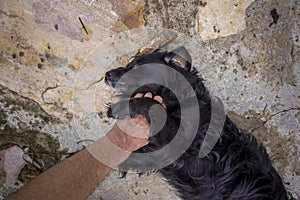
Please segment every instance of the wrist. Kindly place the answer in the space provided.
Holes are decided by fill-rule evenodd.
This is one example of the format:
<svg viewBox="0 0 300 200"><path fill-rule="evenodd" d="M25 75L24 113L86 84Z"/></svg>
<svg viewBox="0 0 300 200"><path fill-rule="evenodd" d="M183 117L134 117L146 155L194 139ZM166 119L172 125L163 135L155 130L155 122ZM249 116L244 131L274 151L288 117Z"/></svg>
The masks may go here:
<svg viewBox="0 0 300 200"><path fill-rule="evenodd" d="M119 128L114 125L114 126L110 132L106 135L87 147L88 152L96 159L101 163L109 167L114 169L121 163L129 156L131 152L124 149L122 147L124 141L124 137L119 138L115 137L123 134Z"/></svg>
<svg viewBox="0 0 300 200"><path fill-rule="evenodd" d="M92 155L100 162L112 168L116 167L122 162L134 151L148 144L149 126L142 121L145 119L136 118L130 119L132 118L127 118L120 120L118 120L109 133L91 145L86 148L90 153Z"/></svg>
<svg viewBox="0 0 300 200"><path fill-rule="evenodd" d="M106 136L109 139L111 143L120 148L126 150L127 147L126 146L128 142L128 139L126 133L123 132L119 126L115 123L111 130ZM129 149L128 152L131 152Z"/></svg>

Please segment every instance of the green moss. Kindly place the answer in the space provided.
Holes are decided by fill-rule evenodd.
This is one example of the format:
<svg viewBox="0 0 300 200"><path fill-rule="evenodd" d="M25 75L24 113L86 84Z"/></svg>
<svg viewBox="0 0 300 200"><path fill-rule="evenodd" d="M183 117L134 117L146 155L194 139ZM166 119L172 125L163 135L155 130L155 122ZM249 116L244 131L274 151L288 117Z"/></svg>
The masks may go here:
<svg viewBox="0 0 300 200"><path fill-rule="evenodd" d="M23 149L27 147L29 148L29 155L35 162L44 164L43 169L46 169L56 164L60 161L62 154L59 150L60 145L58 140L47 133L40 131L43 126L50 123L54 124L61 123L60 120L48 114L40 107L38 103L30 99L23 97L12 91L0 85L0 92L1 96L0 107L0 150L2 150L10 147L16 145ZM24 117L18 113L26 113L26 121Z"/></svg>

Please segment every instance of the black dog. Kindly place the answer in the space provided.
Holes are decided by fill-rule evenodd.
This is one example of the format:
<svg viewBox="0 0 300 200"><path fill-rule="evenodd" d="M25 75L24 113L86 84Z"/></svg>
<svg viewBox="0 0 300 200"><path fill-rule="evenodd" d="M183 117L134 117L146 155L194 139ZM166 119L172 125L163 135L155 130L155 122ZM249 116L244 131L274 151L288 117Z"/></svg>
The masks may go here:
<svg viewBox="0 0 300 200"><path fill-rule="evenodd" d="M160 119L161 116L165 117L166 121L162 129L156 134L149 138L149 144L133 153L120 167L123 171L132 168L142 171L157 169L178 192L182 199L194 200L221 199L259 199L281 200L290 198L284 186L280 177L272 165L271 161L264 147L260 145L252 135L245 133L234 125L230 119L226 116L220 133L220 137L209 153L204 157L199 156L200 149L208 130L212 114L212 99L202 82L202 79L197 76L198 72L195 68L191 68L191 58L184 46L171 52L155 52L135 57L126 67L121 67L107 72L105 78L106 82L116 89L120 93L121 101L112 105L108 111L108 117L122 118L129 114L133 116L139 114L145 115L152 125L164 120ZM166 114L149 114L150 107L158 103L150 98L132 99L134 95L139 92L145 93L149 91L154 95L160 95L166 104ZM180 75L189 83L197 99L197 110L189 102L192 95L190 90L181 82L175 82ZM182 124L183 128L180 141L189 145L169 145L176 136ZM197 122L197 128L195 134L187 131L186 127L195 121ZM143 78L150 78L159 82L148 82L139 88ZM173 73L174 69L177 74L169 74L168 69L159 70L158 66L167 66ZM162 84L171 80L173 84L173 90ZM173 156L174 151L181 152L179 157ZM146 65L143 72L137 70ZM154 70L148 70L152 65ZM157 109L158 113L163 109ZM185 113L191 113L191 117Z"/></svg>

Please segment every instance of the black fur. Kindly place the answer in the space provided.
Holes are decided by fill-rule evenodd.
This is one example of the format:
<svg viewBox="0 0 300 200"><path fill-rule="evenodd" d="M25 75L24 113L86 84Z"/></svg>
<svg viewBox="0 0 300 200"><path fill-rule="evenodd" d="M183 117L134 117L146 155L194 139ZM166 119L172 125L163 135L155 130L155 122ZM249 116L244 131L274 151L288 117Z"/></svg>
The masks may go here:
<svg viewBox="0 0 300 200"><path fill-rule="evenodd" d="M181 118L180 117L181 113L180 109L190 109L184 106L180 106L175 96L169 89L157 84L149 84L141 87L131 94L128 93L129 87L133 84L135 80L128 80L125 82L117 83L121 76L130 70L138 67L144 64L149 64L156 63L166 65L176 70L186 78L193 88L199 102L200 119L197 134L189 148L184 152L180 158L159 170L159 171L166 179L178 192L182 199L194 200L223 199L248 199L246 200L263 199L278 200L289 199L288 195L280 177L272 165L271 161L264 147L257 143L256 139L251 135L244 132L236 127L230 119L226 117L221 137L208 155L203 158L199 158L199 150L207 131L210 122L211 112L211 99L208 92L199 77L196 69L190 67L189 60L180 67L180 62L172 65L173 56L177 56L172 52L156 52L136 57L125 67L112 70L106 73L105 81L122 93L120 97L125 98L132 97L139 92L145 93L149 91L154 95L158 95L162 96L166 104L167 121L163 128L160 132L149 139L150 143L135 152L148 152L155 151L167 145L173 138L177 132ZM130 115L143 114L149 119L149 115L148 111L151 105L158 103L150 98L130 99ZM155 157L148 157L143 160L137 159L130 157L124 162L134 167L145 162L152 166L157 161ZM113 114L110 108L108 112L108 117L120 118L125 117L121 114L124 107L122 100L115 105L118 111ZM168 159L169 155L174 149L168 149L159 155L160 159L163 158ZM127 165L123 165L125 171ZM188 136L191 133L184 133ZM144 170L154 170L150 168Z"/></svg>

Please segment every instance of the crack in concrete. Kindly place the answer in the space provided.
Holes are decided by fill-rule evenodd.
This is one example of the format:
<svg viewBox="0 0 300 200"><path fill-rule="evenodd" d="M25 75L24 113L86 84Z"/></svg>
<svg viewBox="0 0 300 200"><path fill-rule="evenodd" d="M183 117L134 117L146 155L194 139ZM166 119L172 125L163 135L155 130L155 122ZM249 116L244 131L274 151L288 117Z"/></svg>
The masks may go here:
<svg viewBox="0 0 300 200"><path fill-rule="evenodd" d="M59 85L55 85L57 86L48 87L42 92L41 97L43 102L48 105L55 105L55 103L51 103L46 101L44 96L46 92L49 92L47 91L55 89L61 86Z"/></svg>
<svg viewBox="0 0 300 200"><path fill-rule="evenodd" d="M267 122L271 120L271 118L277 115L291 111L296 110L300 110L300 107L292 107L292 108L281 110L273 114L269 115L267 119L266 120L262 120L261 117L261 115L260 116L259 118L261 121L263 123L254 128L250 130L249 129L249 133L251 133L251 134L257 130L263 127L267 128L264 126L268 123ZM265 106L264 110L262 112L262 113L260 114L264 115L267 106Z"/></svg>
<svg viewBox="0 0 300 200"><path fill-rule="evenodd" d="M266 120L268 121L269 120L273 117L279 114L287 112L294 110L300 110L300 107L292 107L294 108L285 109L277 112L269 116L270 117Z"/></svg>
<svg viewBox="0 0 300 200"><path fill-rule="evenodd" d="M105 78L103 77L101 77L101 78L91 83L85 88L81 89L77 88L71 88L74 89L76 91L80 91L89 90L90 88L91 87L96 84L100 82Z"/></svg>

